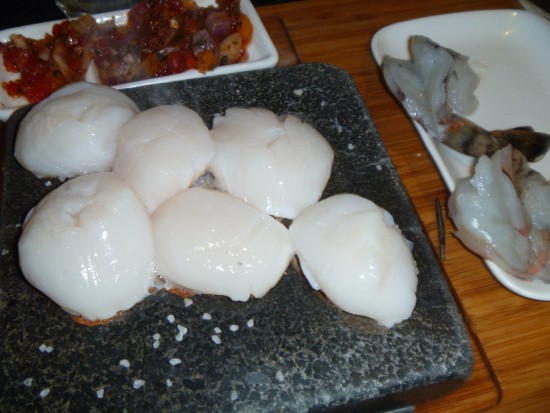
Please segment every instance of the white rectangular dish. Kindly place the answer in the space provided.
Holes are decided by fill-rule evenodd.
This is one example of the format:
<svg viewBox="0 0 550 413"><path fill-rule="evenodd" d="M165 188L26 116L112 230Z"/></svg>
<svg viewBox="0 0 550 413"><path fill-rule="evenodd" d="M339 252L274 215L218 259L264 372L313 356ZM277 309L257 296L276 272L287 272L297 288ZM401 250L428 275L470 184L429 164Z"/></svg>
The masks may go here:
<svg viewBox="0 0 550 413"><path fill-rule="evenodd" d="M488 130L509 128L528 125L541 132L550 133L550 117L548 113L550 106L550 54L545 52L550 44L550 22L536 15L520 10L497 10L489 11L467 12L427 17L394 24L377 31L371 42L372 52L379 66L386 55L409 60L409 38L413 35L423 35L444 46L469 57L469 63L481 80L475 94L479 100L479 106L469 119ZM431 138L417 122L413 123L436 165L449 191L453 191L458 179L471 175L473 159L458 153ZM532 282L523 281L503 271L492 262L486 261L488 268L501 283L516 293L529 298L550 301L550 286L536 280ZM548 178L550 177L550 157L546 157L531 166Z"/></svg>
<svg viewBox="0 0 550 413"><path fill-rule="evenodd" d="M261 20L250 0L241 0L241 10L250 20L254 28L252 40L247 49L248 61L220 67L203 74L196 70L189 70L182 73L122 84L113 86L118 89L124 89L134 87L189 79L210 76L274 67L278 61L278 53ZM7 29L0 31L0 42L7 42L11 34L21 34L30 38L40 39L47 33L51 32L52 26L58 21L54 21ZM0 87L0 121L6 121L14 110L29 103L24 98L14 99L8 96L4 89ZM98 22L104 22L113 19L118 26L127 23L127 10L122 10L94 15ZM6 72L2 58L0 54L0 83L17 78L18 74ZM95 83L99 82L95 70L89 70L85 80ZM216 3L211 0L196 0L197 5L205 7Z"/></svg>

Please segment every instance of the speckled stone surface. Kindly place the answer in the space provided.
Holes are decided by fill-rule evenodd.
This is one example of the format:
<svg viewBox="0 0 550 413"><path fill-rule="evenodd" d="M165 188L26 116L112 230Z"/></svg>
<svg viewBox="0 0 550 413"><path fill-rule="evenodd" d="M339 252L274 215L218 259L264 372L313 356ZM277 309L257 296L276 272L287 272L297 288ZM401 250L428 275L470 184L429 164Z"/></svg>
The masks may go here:
<svg viewBox="0 0 550 413"><path fill-rule="evenodd" d="M334 168L324 196L345 192L366 196L391 212L407 238L414 243L414 255L419 267L418 303L411 318L387 330L369 319L345 314L311 289L301 274L290 267L278 285L263 298L242 303L215 296L196 296L188 307L182 298L163 292L150 296L110 324L88 328L74 323L69 316L24 281L17 264L16 246L22 220L29 209L59 182L52 181L51 187L27 173L12 158L14 134L24 111L17 112L6 126L1 222L0 327L0 411L91 411L290 412L386 409L412 405L444 394L460 386L470 375L474 360L468 336L439 265L375 127L350 75L330 65L311 64L125 90L143 108L165 103L183 103L198 111L210 127L212 116L231 106L266 107L279 114L292 113L311 123L327 137L336 152ZM187 334L178 342L178 324L187 328ZM219 345L212 340L213 335L220 336ZM211 315L210 321L203 318L204 312ZM129 367L119 364L127 359Z"/></svg>

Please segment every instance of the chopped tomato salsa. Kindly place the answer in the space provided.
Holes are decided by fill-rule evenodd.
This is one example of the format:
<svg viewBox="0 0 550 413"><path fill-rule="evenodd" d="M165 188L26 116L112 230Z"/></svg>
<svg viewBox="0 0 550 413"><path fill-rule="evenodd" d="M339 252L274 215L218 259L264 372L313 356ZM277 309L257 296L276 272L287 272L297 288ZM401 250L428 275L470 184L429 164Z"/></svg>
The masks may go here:
<svg viewBox="0 0 550 413"><path fill-rule="evenodd" d="M196 69L203 73L219 66L246 60L246 49L251 40L253 28L247 16L240 13L240 0L217 0L217 7L198 7L193 0L142 0L128 11L128 24L117 27L113 21L98 23L89 15L70 21L66 20L53 26L52 33L39 40L30 39L18 34L13 34L8 42L0 43L0 49L6 70L21 74L18 79L1 83L3 87L11 98L24 97L31 103L41 100L67 83L83 80L91 63L95 65L101 84L114 85L150 78L180 73L190 69Z"/></svg>

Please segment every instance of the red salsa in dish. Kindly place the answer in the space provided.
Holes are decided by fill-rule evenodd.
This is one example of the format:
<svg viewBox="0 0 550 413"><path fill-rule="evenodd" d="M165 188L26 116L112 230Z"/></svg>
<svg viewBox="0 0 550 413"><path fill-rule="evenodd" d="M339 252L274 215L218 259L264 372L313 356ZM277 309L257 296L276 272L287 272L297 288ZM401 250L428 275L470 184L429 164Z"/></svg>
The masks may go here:
<svg viewBox="0 0 550 413"><path fill-rule="evenodd" d="M202 74L219 66L236 63L246 59L246 49L252 39L253 29L251 22L240 10L240 0L217 0L217 7L198 7L193 0L142 0L129 10L127 25L116 26L113 21L98 23L89 15L70 21L66 20L53 26L52 33L39 40L27 38L19 34L11 35L8 42L0 43L0 49L6 70L20 74L19 79L3 82L2 86L11 98L25 97L31 103L41 100L65 84L84 79L89 66L93 62L101 84L115 85L145 79L180 73L190 69L198 69Z"/></svg>

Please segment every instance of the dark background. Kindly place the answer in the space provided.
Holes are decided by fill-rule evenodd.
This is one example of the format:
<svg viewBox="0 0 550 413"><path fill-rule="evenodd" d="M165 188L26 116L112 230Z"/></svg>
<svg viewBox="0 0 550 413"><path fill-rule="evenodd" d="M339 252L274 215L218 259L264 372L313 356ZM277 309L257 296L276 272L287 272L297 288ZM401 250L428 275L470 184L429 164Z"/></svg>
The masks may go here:
<svg viewBox="0 0 550 413"><path fill-rule="evenodd" d="M47 21L57 20L65 18L63 14L57 7L54 0L2 0L0 7L0 30L12 27L16 27L31 24ZM252 4L256 7L264 5L284 3L290 0L251 0Z"/></svg>

